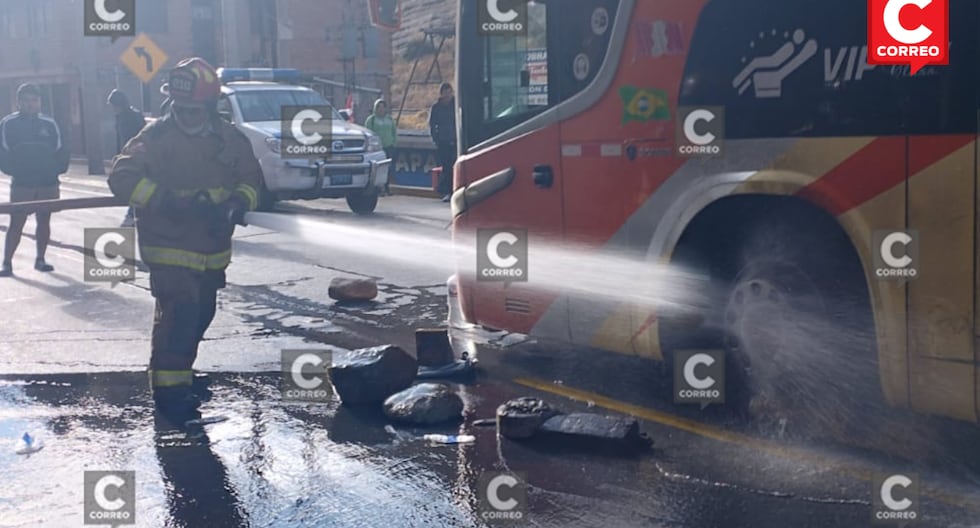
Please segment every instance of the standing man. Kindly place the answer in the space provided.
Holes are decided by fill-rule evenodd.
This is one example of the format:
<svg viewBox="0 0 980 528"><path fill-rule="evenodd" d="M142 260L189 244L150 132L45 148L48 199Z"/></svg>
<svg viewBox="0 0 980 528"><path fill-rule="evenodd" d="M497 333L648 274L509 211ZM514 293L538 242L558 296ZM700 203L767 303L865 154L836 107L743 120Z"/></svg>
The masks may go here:
<svg viewBox="0 0 980 528"><path fill-rule="evenodd" d="M0 171L11 176L10 202L22 202L59 199L59 175L67 171L70 159L70 151L55 120L41 113L41 90L36 84L27 83L21 85L17 91L18 111L0 120ZM13 273L12 260L20 241L27 217L26 213L10 214L10 225L6 235L2 265L0 269L0 277L10 277ZM50 238L50 212L36 212L36 252L35 269L42 272L51 272L54 268L45 262L45 254Z"/></svg>
<svg viewBox="0 0 980 528"><path fill-rule="evenodd" d="M440 87L440 96L437 102L431 106L429 122L430 133L437 148L437 160L442 169L438 185L438 192L443 195L442 202L449 202L451 197L453 180L453 167L456 161L457 151L456 122L454 92L451 84L443 83Z"/></svg>
<svg viewBox="0 0 980 528"><path fill-rule="evenodd" d="M125 93L114 88L109 94L107 102L112 108L115 115L116 138L117 142L115 154L118 155L129 140L140 132L146 123L142 113L131 106ZM134 222L134 209L130 206L121 227L132 227Z"/></svg>
<svg viewBox="0 0 980 528"><path fill-rule="evenodd" d="M123 152L114 159L109 178L109 186L117 197L126 198L137 211L140 220L137 227L141 258L149 268L151 293L156 299L149 370L151 390L158 410L172 417L188 417L197 412L198 398L191 389L198 346L215 315L217 291L225 287L225 270L230 263L233 233L236 225L244 225L244 213L256 209L261 170L248 138L218 115L216 105L220 92L220 84L215 69L201 58L190 58L179 62L169 75L169 90L172 103L167 115L146 127L124 147Z"/></svg>
<svg viewBox="0 0 980 528"><path fill-rule="evenodd" d="M387 113L387 106L385 101L379 98L375 102L373 107L374 111L365 121L365 127L373 131L381 140L383 149L387 158L394 160L395 154L394 148L397 140L397 132L395 122ZM390 194L386 183L385 194Z"/></svg>

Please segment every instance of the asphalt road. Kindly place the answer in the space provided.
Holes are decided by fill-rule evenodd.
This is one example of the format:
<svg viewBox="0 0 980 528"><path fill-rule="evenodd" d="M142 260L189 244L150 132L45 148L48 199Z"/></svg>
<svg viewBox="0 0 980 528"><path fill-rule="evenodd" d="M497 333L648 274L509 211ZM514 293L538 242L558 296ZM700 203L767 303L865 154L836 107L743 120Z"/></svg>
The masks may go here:
<svg viewBox="0 0 980 528"><path fill-rule="evenodd" d="M339 246L250 227L238 230L228 286L219 296L219 313L202 346L196 368L206 373L209 395L202 413L228 419L179 435L153 412L143 370L148 360L152 304L145 272L118 286L83 281L83 228L118 226L123 208L56 213L48 261L57 268L51 275L33 272L33 221L15 260L16 277L0 283L0 526L82 526L85 471L133 471L136 526L333 526L370 527L433 526L786 527L871 526L876 475L911 474L919 486L913 502L918 526L980 527L980 434L975 427L898 413L881 438L806 441L762 435L724 410L673 405L669 396L670 377L649 362L476 329L454 330L454 345L479 358L481 369L475 381L454 385L468 406L461 425L427 429L391 428L380 411L348 409L337 403L286 403L280 398L280 352L287 348L325 348L336 352L391 342L413 353L415 328L445 325L448 260L434 258L412 264L351 244ZM474 419L492 417L498 404L524 394L541 397L563 410L636 416L655 443L653 451L639 455L585 450L553 443L519 443L497 437L493 428L473 426ZM314 220L319 229L363 229L411 238L448 238L448 204L423 198L387 197L374 217L356 217L342 201L295 202L281 206L282 215ZM523 521L510 524L486 522L481 483L487 472L517 472L527 483ZM337 304L326 296L329 281L335 277L375 277L380 295L374 304ZM62 186L63 198L106 194L104 181L72 172ZM441 446L417 438L430 432L474 434L474 444ZM44 448L28 456L14 452L25 431L43 442ZM0 182L0 201L6 201L6 185Z"/></svg>

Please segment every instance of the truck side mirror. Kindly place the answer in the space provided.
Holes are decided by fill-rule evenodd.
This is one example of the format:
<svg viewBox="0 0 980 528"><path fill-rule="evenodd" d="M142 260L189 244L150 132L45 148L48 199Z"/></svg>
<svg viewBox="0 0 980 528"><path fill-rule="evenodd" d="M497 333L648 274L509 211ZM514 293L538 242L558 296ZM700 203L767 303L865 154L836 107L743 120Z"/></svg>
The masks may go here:
<svg viewBox="0 0 980 528"><path fill-rule="evenodd" d="M530 74L529 70L521 70L520 75L520 87L525 88L530 86Z"/></svg>

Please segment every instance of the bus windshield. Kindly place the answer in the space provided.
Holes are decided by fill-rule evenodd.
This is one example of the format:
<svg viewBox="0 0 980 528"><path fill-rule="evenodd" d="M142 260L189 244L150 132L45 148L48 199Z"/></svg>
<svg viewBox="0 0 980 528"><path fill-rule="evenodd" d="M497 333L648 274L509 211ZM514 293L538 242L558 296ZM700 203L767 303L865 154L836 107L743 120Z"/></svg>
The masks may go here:
<svg viewBox="0 0 980 528"><path fill-rule="evenodd" d="M611 33L609 29L618 6L618 0L567 0L560 3L561 9L556 8L557 2L531 1L527 3L527 25L525 30L511 34L487 34L481 31L459 31L461 53L479 60L460 61L460 103L462 110L464 148L469 148L537 115L584 89L595 77L603 61ZM478 6L463 3L460 21L461 27L481 27Z"/></svg>

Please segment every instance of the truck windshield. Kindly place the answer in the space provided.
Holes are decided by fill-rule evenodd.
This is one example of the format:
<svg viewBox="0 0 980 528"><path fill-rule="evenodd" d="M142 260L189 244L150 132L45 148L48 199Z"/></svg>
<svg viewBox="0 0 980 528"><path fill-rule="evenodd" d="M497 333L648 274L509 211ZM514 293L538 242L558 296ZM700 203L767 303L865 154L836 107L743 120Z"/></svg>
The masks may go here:
<svg viewBox="0 0 980 528"><path fill-rule="evenodd" d="M281 110L283 106L317 105L330 105L317 92L302 90L257 90L235 92L244 122L280 121L281 117ZM342 120L341 116L331 106L332 120Z"/></svg>

